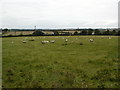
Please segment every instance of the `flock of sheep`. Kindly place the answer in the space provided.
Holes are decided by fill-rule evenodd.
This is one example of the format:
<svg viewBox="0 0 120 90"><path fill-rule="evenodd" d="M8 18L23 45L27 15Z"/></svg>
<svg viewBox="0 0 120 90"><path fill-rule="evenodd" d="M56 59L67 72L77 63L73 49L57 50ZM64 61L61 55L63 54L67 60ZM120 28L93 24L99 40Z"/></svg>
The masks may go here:
<svg viewBox="0 0 120 90"><path fill-rule="evenodd" d="M41 41L42 44L45 44L51 42L51 43L55 43L55 40L47 41L43 40L45 41Z"/></svg>
<svg viewBox="0 0 120 90"><path fill-rule="evenodd" d="M50 43L55 43L55 40L49 40L51 41L45 40L40 42L43 44ZM35 41L35 40L36 39L32 38L28 41ZM21 41L24 43L28 42L25 40ZM68 42L68 39L65 39L65 42Z"/></svg>
<svg viewBox="0 0 120 90"><path fill-rule="evenodd" d="M42 40L44 41L41 41L41 44L54 43L55 43L55 40L49 40L51 41L46 40ZM31 41L35 41L35 38L29 38L25 37L24 40L22 40L23 43L27 43L27 40ZM94 40L95 39L91 38L90 37L89 42L94 42ZM67 44L68 40L68 39L63 38L65 43ZM108 37L108 39L111 39L111 37ZM80 43L80 45L83 45L83 43ZM15 43L13 41L10 43ZM77 37L76 39L78 39ZM44 36L44 38L45 38L45 37Z"/></svg>

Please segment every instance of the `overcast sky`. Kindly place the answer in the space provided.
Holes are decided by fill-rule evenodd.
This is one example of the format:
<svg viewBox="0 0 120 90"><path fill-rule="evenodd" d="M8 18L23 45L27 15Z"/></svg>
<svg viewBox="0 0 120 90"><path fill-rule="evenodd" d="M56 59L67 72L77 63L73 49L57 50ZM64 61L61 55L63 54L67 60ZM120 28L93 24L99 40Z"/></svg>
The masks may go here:
<svg viewBox="0 0 120 90"><path fill-rule="evenodd" d="M34 28L35 24L38 28L46 29L45 28L87 28L113 28L118 26L118 1L120 0L0 0L0 17L1 21L0 22L1 28Z"/></svg>

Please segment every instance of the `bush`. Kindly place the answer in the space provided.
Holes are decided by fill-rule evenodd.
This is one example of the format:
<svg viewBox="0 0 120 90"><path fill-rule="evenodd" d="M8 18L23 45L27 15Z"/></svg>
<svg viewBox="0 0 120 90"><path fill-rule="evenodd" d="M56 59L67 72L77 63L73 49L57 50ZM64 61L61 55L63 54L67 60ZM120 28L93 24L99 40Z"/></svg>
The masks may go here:
<svg viewBox="0 0 120 90"><path fill-rule="evenodd" d="M22 31L19 36L23 36L23 35Z"/></svg>
<svg viewBox="0 0 120 90"><path fill-rule="evenodd" d="M31 35L40 36L44 35L44 33L42 31L38 30L36 31Z"/></svg>
<svg viewBox="0 0 120 90"><path fill-rule="evenodd" d="M78 35L80 34L76 31L75 30L74 35Z"/></svg>

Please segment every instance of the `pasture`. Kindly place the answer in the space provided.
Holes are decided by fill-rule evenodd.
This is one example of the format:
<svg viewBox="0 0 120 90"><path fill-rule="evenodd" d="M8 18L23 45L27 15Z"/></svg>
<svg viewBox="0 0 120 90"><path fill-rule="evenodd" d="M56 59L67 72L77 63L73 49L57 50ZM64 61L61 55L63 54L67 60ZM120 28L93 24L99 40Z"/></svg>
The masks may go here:
<svg viewBox="0 0 120 90"><path fill-rule="evenodd" d="M28 40L32 37L17 37L3 38L2 41L2 62L3 72L2 78L3 76L3 81L2 83L4 88L119 88L118 81L118 37L116 36L111 36L111 39L109 39L109 36L36 36L38 37L34 37L35 41L30 41ZM43 44L40 42L44 40L55 40L55 43L49 43ZM93 38L95 42L90 42L89 39ZM66 44L65 39L69 39L67 43ZM26 43L21 42L26 39Z"/></svg>

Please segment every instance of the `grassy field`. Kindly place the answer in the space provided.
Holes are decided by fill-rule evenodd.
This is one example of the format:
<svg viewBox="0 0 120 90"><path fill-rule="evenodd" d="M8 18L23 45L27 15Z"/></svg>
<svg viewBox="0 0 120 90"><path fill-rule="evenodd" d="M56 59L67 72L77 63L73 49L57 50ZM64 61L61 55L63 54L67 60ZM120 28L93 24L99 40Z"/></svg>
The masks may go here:
<svg viewBox="0 0 120 90"><path fill-rule="evenodd" d="M49 37L51 36L46 37L42 36L40 37L34 37L36 41L29 41L29 37L27 37L27 43L22 43L22 42L25 38L26 37L19 37L3 38L2 45L2 52L3 64L2 62L3 70L3 87L8 88L115 88L119 87L118 84L117 77L118 79L118 37L112 36L111 39L108 39L109 36L57 36ZM53 44L54 43L41 44L42 39L43 40L55 40L57 41ZM65 38L69 39L68 40L68 44L66 46L65 43ZM89 42L90 37L94 39L94 42ZM80 43L84 43L81 46Z"/></svg>
<svg viewBox="0 0 120 90"><path fill-rule="evenodd" d="M2 38L0 38L0 90L2 87L1 88L2 85Z"/></svg>

